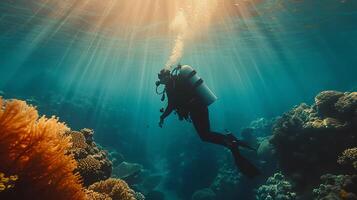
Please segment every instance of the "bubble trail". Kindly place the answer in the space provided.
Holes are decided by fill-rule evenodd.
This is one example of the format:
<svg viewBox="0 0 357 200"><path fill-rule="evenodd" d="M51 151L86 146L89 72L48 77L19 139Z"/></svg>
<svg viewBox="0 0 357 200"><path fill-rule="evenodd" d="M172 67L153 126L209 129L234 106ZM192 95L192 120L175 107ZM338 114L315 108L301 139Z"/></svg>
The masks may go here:
<svg viewBox="0 0 357 200"><path fill-rule="evenodd" d="M210 20L218 4L216 0L194 0L187 4L182 8L178 10L176 15L174 19L170 25L170 30L176 33L176 37L175 39L173 48L167 62L166 61L165 68L169 69L179 61L183 56L187 39L192 38L199 32L201 32L208 28Z"/></svg>

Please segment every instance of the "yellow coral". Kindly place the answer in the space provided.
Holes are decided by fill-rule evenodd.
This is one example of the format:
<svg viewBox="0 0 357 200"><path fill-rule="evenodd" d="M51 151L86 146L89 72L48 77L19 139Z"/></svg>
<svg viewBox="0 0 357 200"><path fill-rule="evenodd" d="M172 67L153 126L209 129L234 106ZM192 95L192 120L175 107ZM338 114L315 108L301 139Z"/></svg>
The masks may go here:
<svg viewBox="0 0 357 200"><path fill-rule="evenodd" d="M126 182L120 179L109 178L109 179L103 181L97 182L88 187L88 189L96 192L109 195L113 200L135 200L135 192L131 189L129 187Z"/></svg>
<svg viewBox="0 0 357 200"><path fill-rule="evenodd" d="M70 145L70 138L64 135L64 132L69 130L63 123L59 123L57 118L53 117L49 119L45 117L39 118L37 110L33 107L28 105L23 101L16 100L4 101L0 96L0 158L1 162L0 171L6 174L16 174L19 178L16 182L15 188L10 192L6 191L0 194L0 199L21 199L25 198L62 200L67 199L84 199L85 195L82 189L79 176L72 173L76 167L76 163L72 156L65 155L67 149ZM18 179L15 175L9 179Z"/></svg>
<svg viewBox="0 0 357 200"><path fill-rule="evenodd" d="M338 159L337 163L338 162L340 164L348 164L352 165L357 171L357 147L354 148L346 149Z"/></svg>

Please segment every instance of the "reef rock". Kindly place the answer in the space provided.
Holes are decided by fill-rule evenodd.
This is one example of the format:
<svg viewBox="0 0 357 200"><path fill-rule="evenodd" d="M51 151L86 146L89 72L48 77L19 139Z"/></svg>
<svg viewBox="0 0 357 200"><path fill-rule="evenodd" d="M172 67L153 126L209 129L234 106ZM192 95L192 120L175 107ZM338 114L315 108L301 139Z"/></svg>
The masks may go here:
<svg viewBox="0 0 357 200"><path fill-rule="evenodd" d="M112 164L108 157L107 152L99 148L96 144L93 139L94 132L89 129L83 129L80 131L70 131L65 134L71 136L71 140L72 144L71 148L68 150L70 154L73 154L77 162L77 167L76 171L80 174L83 180L84 185L87 186L95 182L106 179L110 177L112 172Z"/></svg>
<svg viewBox="0 0 357 200"><path fill-rule="evenodd" d="M322 185L321 183L319 187L313 190L314 200L357 200L357 175L350 176L348 175L337 175L328 174L321 176Z"/></svg>
<svg viewBox="0 0 357 200"><path fill-rule="evenodd" d="M199 190L195 192L192 196L191 200L214 200L216 199L216 195L211 189L207 188L201 190Z"/></svg>
<svg viewBox="0 0 357 200"><path fill-rule="evenodd" d="M252 128L257 136L266 136L271 135L273 124L275 123L276 119L277 118L268 119L264 118L260 118L255 120L250 123L249 128Z"/></svg>
<svg viewBox="0 0 357 200"><path fill-rule="evenodd" d="M122 162L119 166L115 168L115 175L119 177L120 178L124 179L130 177L130 176L134 176L138 174L143 170L143 166L139 164L135 163Z"/></svg>
<svg viewBox="0 0 357 200"><path fill-rule="evenodd" d="M320 93L315 97L315 101L316 109L318 113L321 117L332 117L336 116L337 112L336 106L335 105L338 99L345 95L341 92L333 91L324 91Z"/></svg>
<svg viewBox="0 0 357 200"><path fill-rule="evenodd" d="M262 158L266 158L271 159L272 155L273 157L274 152L273 145L269 142L270 138L271 137L267 137L265 138L261 141L257 150L257 155Z"/></svg>
<svg viewBox="0 0 357 200"><path fill-rule="evenodd" d="M239 185L241 178L242 175L238 173L236 169L227 164L225 164L221 167L220 167L216 177L212 183L211 185L211 189L216 193L220 194L225 195L231 191L235 191L236 189Z"/></svg>
<svg viewBox="0 0 357 200"><path fill-rule="evenodd" d="M256 148L259 146L257 138L254 134L254 129L250 128L244 128L241 132L241 136L243 140L244 141L250 145L251 147Z"/></svg>
<svg viewBox="0 0 357 200"><path fill-rule="evenodd" d="M297 194L292 191L292 184L286 180L283 174L279 172L280 173L275 173L273 176L268 178L265 185L260 186L257 191L256 200L294 200L296 199L296 195Z"/></svg>
<svg viewBox="0 0 357 200"><path fill-rule="evenodd" d="M311 106L304 104L299 105L283 115L276 123L273 128L273 135L270 141L273 145L277 154L279 165L282 171L296 182L298 186L303 186L309 183L317 183L321 175L327 173L333 173L339 166L335 159L346 149L357 146L357 137L356 133L357 127L357 92L348 93L344 93L333 91L325 91L317 95L315 99L315 104Z"/></svg>

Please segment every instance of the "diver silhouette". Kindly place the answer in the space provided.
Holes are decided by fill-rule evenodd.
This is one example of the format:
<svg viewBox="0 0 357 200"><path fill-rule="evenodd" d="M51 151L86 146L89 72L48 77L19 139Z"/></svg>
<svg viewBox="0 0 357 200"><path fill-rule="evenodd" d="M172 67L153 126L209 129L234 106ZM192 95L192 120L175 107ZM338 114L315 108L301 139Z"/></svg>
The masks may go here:
<svg viewBox="0 0 357 200"><path fill-rule="evenodd" d="M166 93L168 100L167 108L159 110L163 113L160 117L159 126L162 127L165 119L167 117L175 110L180 120L184 119L193 123L195 129L202 141L208 142L227 147L232 152L236 165L244 175L252 178L260 174L259 170L245 158L240 154L239 147L244 147L253 150L249 145L242 141L237 139L232 133L224 134L211 131L210 125L208 105L214 102L216 98L214 95L197 75L195 70L191 67L187 65L179 65L171 71L167 69L162 69L158 75L159 81L156 82L156 91L158 94L163 94L161 100L164 101ZM165 85L165 89L160 93L157 90L159 85Z"/></svg>

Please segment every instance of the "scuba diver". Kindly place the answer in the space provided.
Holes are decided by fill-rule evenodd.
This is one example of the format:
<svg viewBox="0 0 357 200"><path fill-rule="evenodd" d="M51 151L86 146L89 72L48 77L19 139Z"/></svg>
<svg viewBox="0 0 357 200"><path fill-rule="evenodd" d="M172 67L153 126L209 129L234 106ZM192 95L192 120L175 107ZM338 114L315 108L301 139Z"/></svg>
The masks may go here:
<svg viewBox="0 0 357 200"><path fill-rule="evenodd" d="M208 142L227 147L232 152L236 166L239 168L242 173L251 178L258 176L260 172L256 167L240 154L239 147L244 147L256 151L252 148L249 145L242 141L237 139L232 133L223 134L211 131L210 126L209 113L208 106L214 102L217 98L198 75L193 68L187 65L179 65L171 71L167 69L162 69L158 75L159 80L156 83L156 92L162 96L161 101L165 101L165 93L168 99L168 106L164 109L159 109L162 114L160 117L159 126L162 128L165 118L169 116L174 110L181 121L184 119L193 123L195 129L202 141ZM162 92L158 92L158 88L161 84L166 86Z"/></svg>

